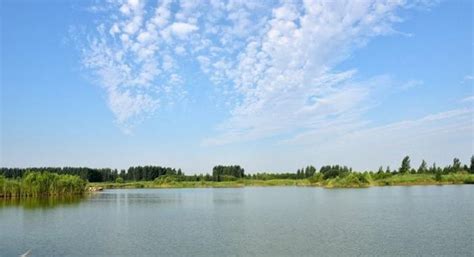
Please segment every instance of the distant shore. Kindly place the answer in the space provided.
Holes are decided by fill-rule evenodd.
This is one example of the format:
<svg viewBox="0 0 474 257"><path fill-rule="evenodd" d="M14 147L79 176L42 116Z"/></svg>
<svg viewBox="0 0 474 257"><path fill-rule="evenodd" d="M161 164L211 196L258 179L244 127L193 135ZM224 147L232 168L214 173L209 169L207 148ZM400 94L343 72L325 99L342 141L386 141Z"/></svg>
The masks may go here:
<svg viewBox="0 0 474 257"><path fill-rule="evenodd" d="M267 180L247 179L241 179L233 181L223 181L219 182L213 181L173 181L161 183L154 181L133 181L120 183L112 182L103 182L89 183L88 186L92 188L115 189L152 188L228 188L251 187L286 186L308 186L328 188L364 188L378 186L402 186L425 185L433 185L474 184L474 174L449 174L443 175L437 179L435 175L425 174L398 174L382 179L370 180L362 182L356 179L336 178L327 180L317 181L310 179L271 179Z"/></svg>
<svg viewBox="0 0 474 257"><path fill-rule="evenodd" d="M126 180L121 177L116 178L115 181L101 182L89 182L77 175L61 174L46 172L26 172L24 176L13 179L0 175L0 198L34 197L80 195L90 192L96 192L105 189L138 188L228 188L282 186L298 186L332 188L366 188L376 186L397 186L430 185L474 184L474 173L463 170L456 172L447 172L442 174L439 170L435 173L411 173L405 172L390 173L381 171L376 173L370 172L353 172L345 167L334 166L324 169L320 172L303 177L300 170L295 174L282 174L287 177L277 178L278 174L243 175L243 170L236 166L241 174L231 175L201 176L194 175L190 176L174 174L157 176L154 180Z"/></svg>

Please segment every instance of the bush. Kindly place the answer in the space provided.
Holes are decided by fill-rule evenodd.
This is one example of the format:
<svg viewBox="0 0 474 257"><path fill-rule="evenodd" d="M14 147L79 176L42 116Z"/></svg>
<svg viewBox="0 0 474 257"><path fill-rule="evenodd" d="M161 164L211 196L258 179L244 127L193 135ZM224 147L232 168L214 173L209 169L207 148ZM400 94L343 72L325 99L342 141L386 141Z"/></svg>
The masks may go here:
<svg viewBox="0 0 474 257"><path fill-rule="evenodd" d="M124 183L124 179L121 177L117 177L119 178L116 178L115 182L118 183Z"/></svg>
<svg viewBox="0 0 474 257"><path fill-rule="evenodd" d="M309 182L312 183L318 183L323 181L324 180L323 178L323 174L321 173L315 173L314 175L308 178Z"/></svg>
<svg viewBox="0 0 474 257"><path fill-rule="evenodd" d="M464 184L474 184L474 177L470 176L472 177L468 177L464 180Z"/></svg>
<svg viewBox="0 0 474 257"><path fill-rule="evenodd" d="M220 181L235 181L238 179L234 176L228 175L220 175L219 177Z"/></svg>
<svg viewBox="0 0 474 257"><path fill-rule="evenodd" d="M372 175L373 179L375 180L379 180L389 178L393 176L393 174L391 173L387 173L383 172L385 173L376 173Z"/></svg>
<svg viewBox="0 0 474 257"><path fill-rule="evenodd" d="M154 183L159 184L172 184L176 182L180 182L183 181L183 177L182 176L172 175L164 175L159 177L154 180Z"/></svg>
<svg viewBox="0 0 474 257"><path fill-rule="evenodd" d="M326 181L326 186L331 187L351 188L366 187L370 186L370 181L371 179L369 174L367 173L350 173L348 174L343 176L339 176L333 179L330 179Z"/></svg>

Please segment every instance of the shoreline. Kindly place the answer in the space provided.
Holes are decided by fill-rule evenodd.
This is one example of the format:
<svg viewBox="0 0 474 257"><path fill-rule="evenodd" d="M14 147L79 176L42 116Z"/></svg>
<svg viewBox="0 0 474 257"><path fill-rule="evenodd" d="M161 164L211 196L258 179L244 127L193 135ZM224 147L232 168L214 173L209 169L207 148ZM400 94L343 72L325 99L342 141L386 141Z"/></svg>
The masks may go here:
<svg viewBox="0 0 474 257"><path fill-rule="evenodd" d="M284 187L288 186L307 187L319 187L328 189L347 188L362 188L377 187L400 186L419 186L442 185L465 185L474 184L474 174L464 174L453 176L451 174L443 175L440 181L436 181L432 175L408 174L406 175L395 175L387 179L371 180L367 182L353 181L340 181L336 179L320 181L311 181L311 179L278 179L264 180L244 179L233 181L224 181L220 182L212 181L175 181L164 183L157 183L153 181L133 181L120 183L114 182L101 182L89 183L88 187L92 188L115 189L162 189L185 188L231 188L254 187L268 187L279 186Z"/></svg>

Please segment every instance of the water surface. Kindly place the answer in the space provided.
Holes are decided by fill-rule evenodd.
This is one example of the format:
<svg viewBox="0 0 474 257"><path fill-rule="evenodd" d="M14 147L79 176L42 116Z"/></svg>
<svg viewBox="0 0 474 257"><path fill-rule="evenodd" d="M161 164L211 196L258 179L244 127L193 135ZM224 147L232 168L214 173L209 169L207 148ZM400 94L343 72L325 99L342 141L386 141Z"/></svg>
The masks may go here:
<svg viewBox="0 0 474 257"><path fill-rule="evenodd" d="M237 188L229 189L130 189L108 190L83 199L61 199L54 201L0 201L0 256L17 256L31 248L33 256L253 256L474 256L474 185L451 186L376 187L365 189L329 189L298 187Z"/></svg>

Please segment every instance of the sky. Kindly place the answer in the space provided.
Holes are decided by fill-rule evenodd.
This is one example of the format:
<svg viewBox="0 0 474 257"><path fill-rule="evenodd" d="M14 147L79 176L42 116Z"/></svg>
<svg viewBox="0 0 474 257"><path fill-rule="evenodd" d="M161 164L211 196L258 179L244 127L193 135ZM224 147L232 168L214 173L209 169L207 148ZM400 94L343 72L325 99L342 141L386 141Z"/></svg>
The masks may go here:
<svg viewBox="0 0 474 257"><path fill-rule="evenodd" d="M217 164L240 164L248 172L290 172L307 165L343 164L358 170L375 170L382 165L397 168L405 155L409 155L415 168L424 158L429 164L448 165L456 157L466 164L474 152L474 135L473 2L468 0L440 1L371 0L349 1L304 0L300 1L227 1L211 0L195 1L109 0L103 1L3 0L0 7L1 25L1 52L0 167L75 166L125 168L138 165L158 165L180 168L188 174L208 172Z"/></svg>

